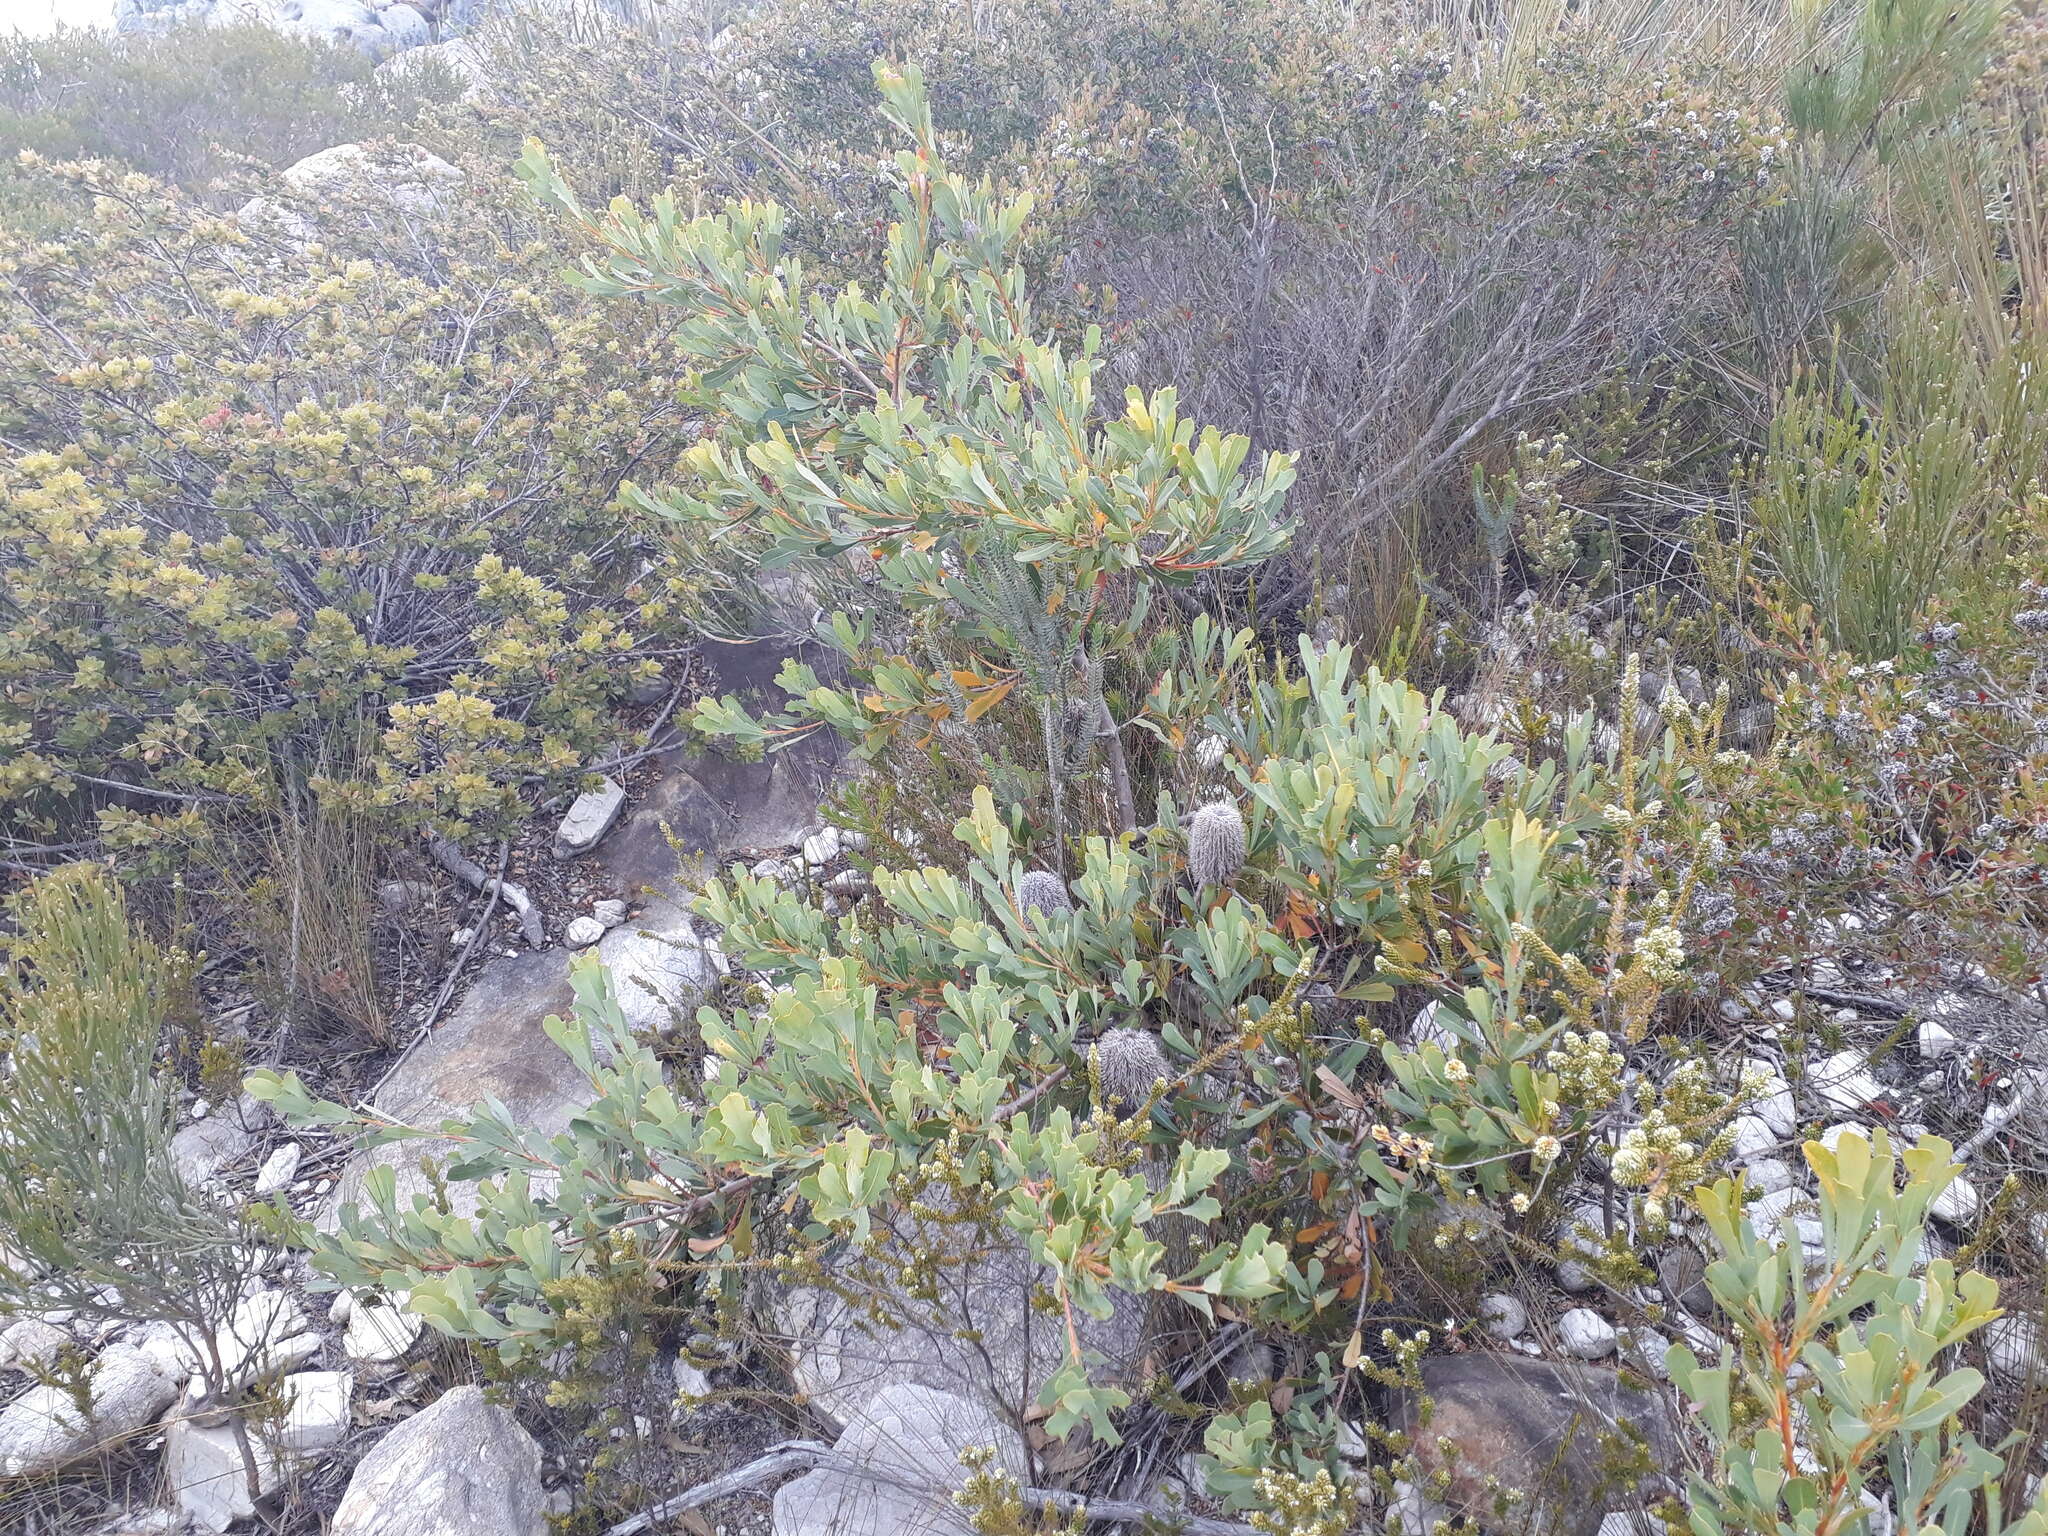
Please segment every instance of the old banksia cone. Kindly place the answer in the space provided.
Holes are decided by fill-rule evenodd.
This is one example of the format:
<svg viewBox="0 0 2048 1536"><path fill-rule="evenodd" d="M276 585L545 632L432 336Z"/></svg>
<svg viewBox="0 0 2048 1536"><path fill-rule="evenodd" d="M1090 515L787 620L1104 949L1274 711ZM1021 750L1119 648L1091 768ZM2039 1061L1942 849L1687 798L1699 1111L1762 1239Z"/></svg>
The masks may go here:
<svg viewBox="0 0 2048 1536"><path fill-rule="evenodd" d="M1126 1115L1145 1102L1155 1084L1171 1075L1167 1060L1158 1042L1151 1034L1139 1029L1124 1027L1108 1031L1097 1042L1095 1053L1101 1093L1106 1104L1114 1100L1122 1100L1122 1112Z"/></svg>
<svg viewBox="0 0 2048 1536"><path fill-rule="evenodd" d="M1055 875L1045 871L1034 870L1027 873L1019 880L1016 893L1018 905L1027 920L1035 910L1047 916L1072 911L1072 904L1064 883Z"/></svg>
<svg viewBox="0 0 2048 1536"><path fill-rule="evenodd" d="M1217 801L1199 808L1188 822L1189 868L1194 878L1201 886L1221 886L1229 883L1241 867L1246 856L1247 836L1243 817L1234 805L1227 801Z"/></svg>

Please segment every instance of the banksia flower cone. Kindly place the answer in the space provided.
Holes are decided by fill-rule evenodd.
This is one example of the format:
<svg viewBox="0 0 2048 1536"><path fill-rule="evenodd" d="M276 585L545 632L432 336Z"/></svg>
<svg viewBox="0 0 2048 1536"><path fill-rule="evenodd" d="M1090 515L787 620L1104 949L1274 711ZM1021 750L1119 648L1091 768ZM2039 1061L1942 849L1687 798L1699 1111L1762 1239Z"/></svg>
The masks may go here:
<svg viewBox="0 0 2048 1536"><path fill-rule="evenodd" d="M1016 895L1019 906L1027 920L1034 911L1047 915L1069 912L1073 906L1064 884L1057 876L1045 871L1030 871L1019 879Z"/></svg>
<svg viewBox="0 0 2048 1536"><path fill-rule="evenodd" d="M1201 807L1191 817L1187 829L1189 848L1189 868L1198 885L1223 886L1232 880L1244 862L1247 844L1246 827L1241 814L1231 802L1219 801Z"/></svg>
<svg viewBox="0 0 2048 1536"><path fill-rule="evenodd" d="M1105 1102L1120 1098L1123 1113L1127 1115L1146 1100L1156 1083L1172 1075L1163 1051L1155 1038L1145 1031L1127 1027L1109 1030L1097 1041L1096 1052L1101 1089Z"/></svg>

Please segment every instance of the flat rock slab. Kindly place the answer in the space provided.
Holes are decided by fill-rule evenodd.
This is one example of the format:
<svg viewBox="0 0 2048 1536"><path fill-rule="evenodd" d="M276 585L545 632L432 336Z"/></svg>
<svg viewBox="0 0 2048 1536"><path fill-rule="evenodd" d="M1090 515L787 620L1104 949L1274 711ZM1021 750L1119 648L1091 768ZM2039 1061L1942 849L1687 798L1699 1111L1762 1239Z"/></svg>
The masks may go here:
<svg viewBox="0 0 2048 1536"><path fill-rule="evenodd" d="M814 820L817 805L849 767L844 744L831 730L818 730L758 763L742 763L714 754L688 760L682 765L733 817L724 849L764 850L795 844ZM786 659L793 657L811 665L822 679L835 677L840 658L814 642L791 646L763 640L749 644L705 642L698 653L706 675L704 692L717 696L734 695L755 709L780 709L789 698L774 681Z"/></svg>
<svg viewBox="0 0 2048 1536"><path fill-rule="evenodd" d="M680 900L709 870L689 866L709 864L728 844L735 818L680 763L672 763L597 856L598 862L635 895L650 892Z"/></svg>
<svg viewBox="0 0 2048 1536"><path fill-rule="evenodd" d="M887 1479L836 1467L818 1469L789 1482L776 1492L773 1503L773 1536L973 1536L973 1528L951 1499L950 1490L902 1486Z"/></svg>
<svg viewBox="0 0 2048 1536"><path fill-rule="evenodd" d="M1427 1358L1420 1366L1423 1388L1434 1407L1427 1424L1421 1421L1415 1396L1403 1393L1394 1403L1393 1424L1407 1435L1426 1472L1449 1471L1450 1485L1442 1497L1453 1517L1469 1517L1483 1525L1498 1524L1488 1478L1530 1501L1510 1516L1512 1528L1557 1536L1596 1536L1607 1513L1638 1510L1654 1492L1659 1469L1678 1465L1678 1437L1663 1397L1625 1386L1613 1370L1512 1356L1468 1355Z"/></svg>
<svg viewBox="0 0 2048 1536"><path fill-rule="evenodd" d="M948 1393L911 1385L895 1385L875 1394L853 1411L834 1449L846 1463L877 1474L944 1487L961 1487L967 1478L960 1454L972 1447L990 1446L997 1454L995 1466L1022 1481L1029 1472L1022 1439L1015 1429L1001 1422L987 1406Z"/></svg>
<svg viewBox="0 0 2048 1536"><path fill-rule="evenodd" d="M545 1033L540 1022L550 1014L567 1014L574 1008L565 951L554 949L493 958L480 971L462 1000L402 1064L374 1098L377 1110L429 1129L489 1096L501 1100L520 1123L547 1134L558 1134L590 1099L590 1085ZM343 1203L362 1201L362 1179L375 1166L393 1169L401 1208L432 1188L416 1165L422 1149L418 1143L397 1143L351 1158L323 1215L322 1224L332 1231Z"/></svg>
<svg viewBox="0 0 2048 1536"><path fill-rule="evenodd" d="M544 1031L543 1020L551 1014L569 1016L574 1008L567 950L557 948L494 958L484 965L461 1001L400 1066L374 1100L377 1110L429 1130L488 1097L501 1101L517 1124L546 1136L559 1135L592 1099L591 1085ZM691 1017L716 975L717 952L697 939L687 910L666 901L651 903L639 920L608 932L596 951L611 970L626 1017L635 1029L667 1030L677 1017ZM432 1187L418 1166L422 1142L385 1145L351 1158L322 1214L322 1226L334 1231L343 1204L362 1201L363 1178L376 1166L391 1168L401 1209ZM475 1208L468 1186L456 1185L450 1195L465 1215Z"/></svg>
<svg viewBox="0 0 2048 1536"><path fill-rule="evenodd" d="M698 940L688 908L697 886L723 853L749 844L739 839L755 833L785 844L801 834L838 759L836 746L808 745L765 765L668 756L664 770L628 812L626 791L613 780L579 798L557 832L556 853L583 856L644 903L636 917L606 931L593 948L613 974L631 1027L663 1034L693 1015L723 965L716 946ZM429 1129L490 1096L503 1103L516 1123L548 1137L561 1133L592 1098L589 1085L541 1028L545 1017L573 1011L568 950L553 948L487 960L456 1007L406 1058L374 1098L379 1111ZM345 1203L361 1203L364 1176L375 1166L391 1168L402 1208L432 1188L417 1166L423 1143L392 1144L351 1158L319 1218L332 1231ZM752 690L780 667L782 654L766 646L716 647L710 661L715 691ZM717 793L701 784L691 770L720 779ZM460 1186L453 1193L459 1207L474 1207ZM564 923L572 914L550 913L551 920Z"/></svg>

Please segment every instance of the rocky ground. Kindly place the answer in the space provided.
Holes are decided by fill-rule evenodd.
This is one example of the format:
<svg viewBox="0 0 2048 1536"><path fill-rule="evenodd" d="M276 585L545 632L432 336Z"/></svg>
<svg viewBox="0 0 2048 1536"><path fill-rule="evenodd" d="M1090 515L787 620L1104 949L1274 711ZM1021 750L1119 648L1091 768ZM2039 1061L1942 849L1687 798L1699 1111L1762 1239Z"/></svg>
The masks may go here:
<svg viewBox="0 0 2048 1536"><path fill-rule="evenodd" d="M120 32L145 32L189 21L220 23L257 21L290 33L354 48L390 67L401 67L404 58L435 58L462 76L476 77L479 58L461 40L491 12L547 10L567 17L596 20L643 15L660 7L645 0L111 0L111 23Z"/></svg>
<svg viewBox="0 0 2048 1536"><path fill-rule="evenodd" d="M70 1504L51 1480L68 1468L137 1450L156 1461L162 1503L95 1523L109 1535L224 1530L287 1506L314 1508L341 1498L330 1529L341 1536L433 1530L482 1536L542 1530L541 1515L569 1507L569 1465L467 1385L418 1317L368 1298L314 1293L304 1263L280 1250L250 1251L240 1295L214 1334L228 1376L223 1391L205 1390L199 1343L162 1324L92 1327L62 1309L11 1321L0 1334L0 1369L27 1387L0 1407L0 1474L25 1491L0 1503L0 1529ZM838 834L814 820L835 766L830 756L785 755L770 766L684 761L672 752L646 755L536 828L525 870L531 918L500 900L488 924L449 935L448 951L472 960L458 992L428 1027L401 1016L388 1057L348 1063L346 1076L382 1110L425 1123L493 1095L529 1126L556 1131L588 1100L588 1085L541 1031L542 1019L571 1010L570 955L594 947L619 979L634 1024L663 1034L689 1014L725 969L724 956L686 910L693 883L707 867L736 860L827 880L840 868ZM227 1201L284 1194L300 1216L331 1222L376 1165L393 1167L404 1194L423 1177L402 1146L365 1154L288 1132L247 1095L223 1104L189 1096L172 1151L184 1180ZM653 1451L682 1446L698 1478L713 1478L766 1445L766 1416L677 1408L678 1393L711 1393L715 1384L671 1351L634 1399L655 1411L632 1415L624 1432ZM748 650L714 648L707 685L721 692L760 687L780 661ZM463 882L451 877L442 890L423 880L383 892L387 907L417 922L460 904ZM766 1529L768 1494L743 1492L726 1529ZM248 1490L238 1442L247 1430L261 1446L257 1492ZM242 1003L227 1024L260 1046L263 1023Z"/></svg>

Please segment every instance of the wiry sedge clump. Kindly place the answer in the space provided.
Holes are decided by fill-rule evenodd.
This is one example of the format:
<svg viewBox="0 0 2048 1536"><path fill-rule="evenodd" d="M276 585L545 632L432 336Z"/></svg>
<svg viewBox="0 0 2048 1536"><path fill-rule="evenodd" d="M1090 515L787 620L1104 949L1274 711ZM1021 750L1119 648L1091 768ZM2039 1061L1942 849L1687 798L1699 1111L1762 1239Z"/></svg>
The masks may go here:
<svg viewBox="0 0 2048 1536"><path fill-rule="evenodd" d="M1120 1100L1123 1113L1128 1114L1147 1100L1155 1084L1172 1076L1169 1063L1157 1040L1149 1032L1125 1026L1106 1032L1097 1043L1095 1052L1101 1092L1105 1102Z"/></svg>
<svg viewBox="0 0 2048 1536"><path fill-rule="evenodd" d="M1188 823L1189 870L1199 885L1221 886L1229 883L1243 865L1247 846L1247 834L1243 817L1234 804L1227 801L1217 801L1202 807L1193 814Z"/></svg>
<svg viewBox="0 0 2048 1536"><path fill-rule="evenodd" d="M1046 915L1054 915L1072 911L1072 902L1064 883L1055 875L1049 872L1034 870L1023 875L1018 882L1016 894L1018 905L1028 922L1033 911Z"/></svg>

